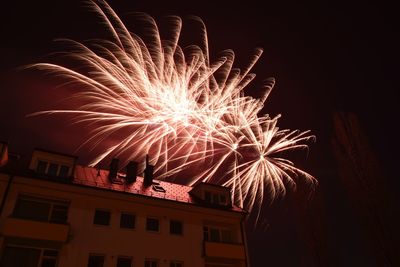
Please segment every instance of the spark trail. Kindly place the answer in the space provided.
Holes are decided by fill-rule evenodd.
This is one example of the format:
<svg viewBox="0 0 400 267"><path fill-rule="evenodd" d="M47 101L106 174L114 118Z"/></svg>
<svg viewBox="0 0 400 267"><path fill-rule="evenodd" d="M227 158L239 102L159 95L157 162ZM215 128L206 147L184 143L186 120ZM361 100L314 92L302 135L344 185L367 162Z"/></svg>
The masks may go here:
<svg viewBox="0 0 400 267"><path fill-rule="evenodd" d="M149 154L158 179L167 179L187 170L199 170L184 181L190 185L204 181L230 186L234 203L248 210L259 207L265 198L273 199L280 194L284 194L288 186L295 186L299 178L313 185L317 182L312 176L296 167L293 162L280 156L283 152L299 149L308 149L307 141L315 137L308 131L281 130L276 126L280 116L259 115L275 83L274 79L267 79L263 88L264 96L259 99L245 96L244 89L256 76L250 71L262 54L262 49L257 49L248 66L242 70L233 68L235 56L233 50L227 50L214 62L210 62L206 28L201 18L191 17L201 26L202 44L182 47L178 44L182 28L182 20L178 17L169 17L169 23L172 33L168 40L162 40L154 18L142 13L137 18L146 26L146 36L141 37L131 32L106 2L91 2L90 6L101 18L112 36L111 40L92 41L89 45L69 40L75 51L64 53L85 70L77 71L59 64L40 63L33 66L62 76L82 90L73 95L81 104L70 109L43 111L34 114L70 114L77 122L94 125L91 137L82 145L98 146L108 140L114 140L102 154L96 156L90 164L94 166L113 157L120 157L127 162L131 160L140 161Z"/></svg>

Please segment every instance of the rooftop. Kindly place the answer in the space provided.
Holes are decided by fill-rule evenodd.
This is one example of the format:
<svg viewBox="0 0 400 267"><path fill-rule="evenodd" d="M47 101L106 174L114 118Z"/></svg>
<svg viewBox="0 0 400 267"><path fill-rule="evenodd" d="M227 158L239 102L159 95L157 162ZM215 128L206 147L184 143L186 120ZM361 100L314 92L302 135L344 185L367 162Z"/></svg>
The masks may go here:
<svg viewBox="0 0 400 267"><path fill-rule="evenodd" d="M64 177L52 176L38 173L31 165L32 161L32 157L11 153L7 149L7 145L2 142L1 151L0 160L3 159L2 164L0 164L0 172L20 176L38 179L43 179L56 182L72 184L100 189L113 191L166 200L189 204L238 212L245 212L244 210L234 205L220 206L211 205L203 200L195 196L193 192L197 185L193 187L175 183L153 179L152 184L148 186L144 185L144 178L137 176L136 181L128 183L125 178L125 173L117 172L117 179L113 181L109 179L109 170L100 169L74 164L73 172L70 177ZM46 150L37 149L34 151L40 151L57 155L68 157L75 161L76 157L70 155L62 154ZM206 184L209 186L215 186L222 187L220 185ZM205 184L201 182L198 186L202 186Z"/></svg>
<svg viewBox="0 0 400 267"><path fill-rule="evenodd" d="M138 176L135 182L129 184L121 179L121 182L111 182L108 176L110 171L85 166L77 165L76 164L74 176L72 180L72 184L82 185L97 188L128 193L150 197L186 203L193 204L198 204L200 200L189 194L193 187L159 180L153 180L153 184L149 186L145 186L143 182L144 178ZM241 208L232 205L228 210L232 211L243 212ZM118 177L124 177L125 174L119 172Z"/></svg>
<svg viewBox="0 0 400 267"><path fill-rule="evenodd" d="M108 177L110 171L106 170L100 170L95 168L78 165L75 168L75 172L72 183L111 190L142 195L188 203L194 203L194 201L189 193L192 187L158 180L153 180L153 185L149 186L144 186L142 177L137 177L137 181L130 184L124 182L118 183L118 181L113 183ZM159 186L165 190L165 192L157 191L157 187L153 186ZM119 177L124 176L125 175L119 172Z"/></svg>

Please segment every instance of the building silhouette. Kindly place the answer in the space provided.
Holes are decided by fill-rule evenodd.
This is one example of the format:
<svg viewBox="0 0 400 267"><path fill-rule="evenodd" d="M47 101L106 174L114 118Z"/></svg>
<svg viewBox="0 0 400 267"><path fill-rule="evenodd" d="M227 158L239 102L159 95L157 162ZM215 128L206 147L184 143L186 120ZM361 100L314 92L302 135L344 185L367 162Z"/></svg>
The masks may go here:
<svg viewBox="0 0 400 267"><path fill-rule="evenodd" d="M399 253L399 246L397 242L399 235L398 225L399 221L397 213L398 208L391 192L388 187L386 174L368 141L367 135L365 133L357 116L352 113L339 112L334 115L334 136L332 140L332 146L336 161L340 180L347 194L351 211L356 219L357 225L361 234L367 255L371 266L399 266L400 262Z"/></svg>

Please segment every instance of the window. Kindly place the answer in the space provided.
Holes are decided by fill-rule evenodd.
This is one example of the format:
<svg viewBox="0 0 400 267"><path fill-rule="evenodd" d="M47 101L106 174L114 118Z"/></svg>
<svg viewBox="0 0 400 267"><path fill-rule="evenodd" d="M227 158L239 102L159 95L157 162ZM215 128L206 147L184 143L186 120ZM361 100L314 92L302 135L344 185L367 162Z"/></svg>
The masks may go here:
<svg viewBox="0 0 400 267"><path fill-rule="evenodd" d="M56 204L54 204L50 219L51 222L60 223L64 223L67 221L68 207L64 205Z"/></svg>
<svg viewBox="0 0 400 267"><path fill-rule="evenodd" d="M204 200L209 203L217 205L225 205L226 203L226 196L223 194L216 193L208 191L205 191L204 194Z"/></svg>
<svg viewBox="0 0 400 267"><path fill-rule="evenodd" d="M135 227L135 215L131 214L123 213L121 213L120 222L120 228L134 229Z"/></svg>
<svg viewBox="0 0 400 267"><path fill-rule="evenodd" d="M155 218L147 218L146 223L146 230L148 231L159 232L159 220Z"/></svg>
<svg viewBox="0 0 400 267"><path fill-rule="evenodd" d="M204 226L203 229L203 233L204 241L217 242L228 243L232 243L234 242L233 237L233 233L231 229L218 227L214 227Z"/></svg>
<svg viewBox="0 0 400 267"><path fill-rule="evenodd" d="M58 167L59 165L52 163L50 163L47 173L48 175L52 176L56 176L58 171Z"/></svg>
<svg viewBox="0 0 400 267"><path fill-rule="evenodd" d="M219 199L220 203L220 204L225 205L227 204L227 200L225 195L221 194L220 197L220 201Z"/></svg>
<svg viewBox="0 0 400 267"><path fill-rule="evenodd" d="M211 197L212 197L210 192L206 191L205 194L205 201L211 203Z"/></svg>
<svg viewBox="0 0 400 267"><path fill-rule="evenodd" d="M39 160L37 164L37 168L36 169L37 173L41 174L45 174L47 167L47 162Z"/></svg>
<svg viewBox="0 0 400 267"><path fill-rule="evenodd" d="M145 267L156 267L160 266L158 264L158 260L152 259L146 259L145 262Z"/></svg>
<svg viewBox="0 0 400 267"><path fill-rule="evenodd" d="M132 258L126 257L118 257L117 260L117 267L131 267L132 265Z"/></svg>
<svg viewBox="0 0 400 267"><path fill-rule="evenodd" d="M50 250L38 248L15 247L11 246L6 246L3 252L2 259L0 265L3 267L14 267L18 266L31 267L31 266L36 267L56 267L58 254L58 250Z"/></svg>
<svg viewBox="0 0 400 267"><path fill-rule="evenodd" d="M176 235L182 235L183 233L183 223L181 221L171 220L170 223L170 233Z"/></svg>
<svg viewBox="0 0 400 267"><path fill-rule="evenodd" d="M183 262L179 261L171 261L170 263L170 267L183 267Z"/></svg>
<svg viewBox="0 0 400 267"><path fill-rule="evenodd" d="M44 250L42 256L41 265L39 266L44 267L55 267L57 263L58 251L56 250Z"/></svg>
<svg viewBox="0 0 400 267"><path fill-rule="evenodd" d="M220 234L219 229L215 228L210 228L209 231L210 233L209 238L210 236L210 241L213 242L220 242Z"/></svg>
<svg viewBox="0 0 400 267"><path fill-rule="evenodd" d="M110 211L108 211L96 209L95 212L93 223L97 225L109 225L110 223L110 219L111 215Z"/></svg>
<svg viewBox="0 0 400 267"><path fill-rule="evenodd" d="M103 267L104 265L104 255L99 255L91 254L90 256L89 254L88 267Z"/></svg>
<svg viewBox="0 0 400 267"><path fill-rule="evenodd" d="M23 195L19 195L13 212L13 216L17 218L40 221L45 221L55 223L66 223L67 219L68 211L68 203L60 201L54 200L45 199Z"/></svg>
<svg viewBox="0 0 400 267"><path fill-rule="evenodd" d="M65 178L68 177L70 167L65 165L60 165L56 163L46 162L47 161L38 160L36 168L36 172L40 174L45 175L56 177L61 177Z"/></svg>
<svg viewBox="0 0 400 267"><path fill-rule="evenodd" d="M232 243L233 241L232 235L232 231L228 229L220 229L220 237L222 242L228 243Z"/></svg>
<svg viewBox="0 0 400 267"><path fill-rule="evenodd" d="M218 206L219 202L219 194L212 194L212 202L213 204L217 204Z"/></svg>
<svg viewBox="0 0 400 267"><path fill-rule="evenodd" d="M203 237L204 241L209 241L209 228L205 226L204 228L203 226Z"/></svg>
<svg viewBox="0 0 400 267"><path fill-rule="evenodd" d="M69 169L69 167L67 166L61 165L60 167L59 176L62 177L68 177Z"/></svg>

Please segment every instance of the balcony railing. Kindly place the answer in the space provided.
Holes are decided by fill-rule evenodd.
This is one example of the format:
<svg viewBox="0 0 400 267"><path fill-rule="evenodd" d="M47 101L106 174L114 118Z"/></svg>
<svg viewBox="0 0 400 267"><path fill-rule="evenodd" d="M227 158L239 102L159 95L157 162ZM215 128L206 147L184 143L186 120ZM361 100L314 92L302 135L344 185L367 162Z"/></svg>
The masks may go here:
<svg viewBox="0 0 400 267"><path fill-rule="evenodd" d="M206 257L219 258L231 259L240 260L245 260L245 248L243 244L221 243L214 242L204 241L204 252Z"/></svg>
<svg viewBox="0 0 400 267"><path fill-rule="evenodd" d="M20 219L18 218L8 217L5 221L3 226L1 230L1 234L8 237L12 237L25 238L50 241L61 242L63 243L67 241L70 226L67 224L57 224L53 223L36 221Z"/></svg>

